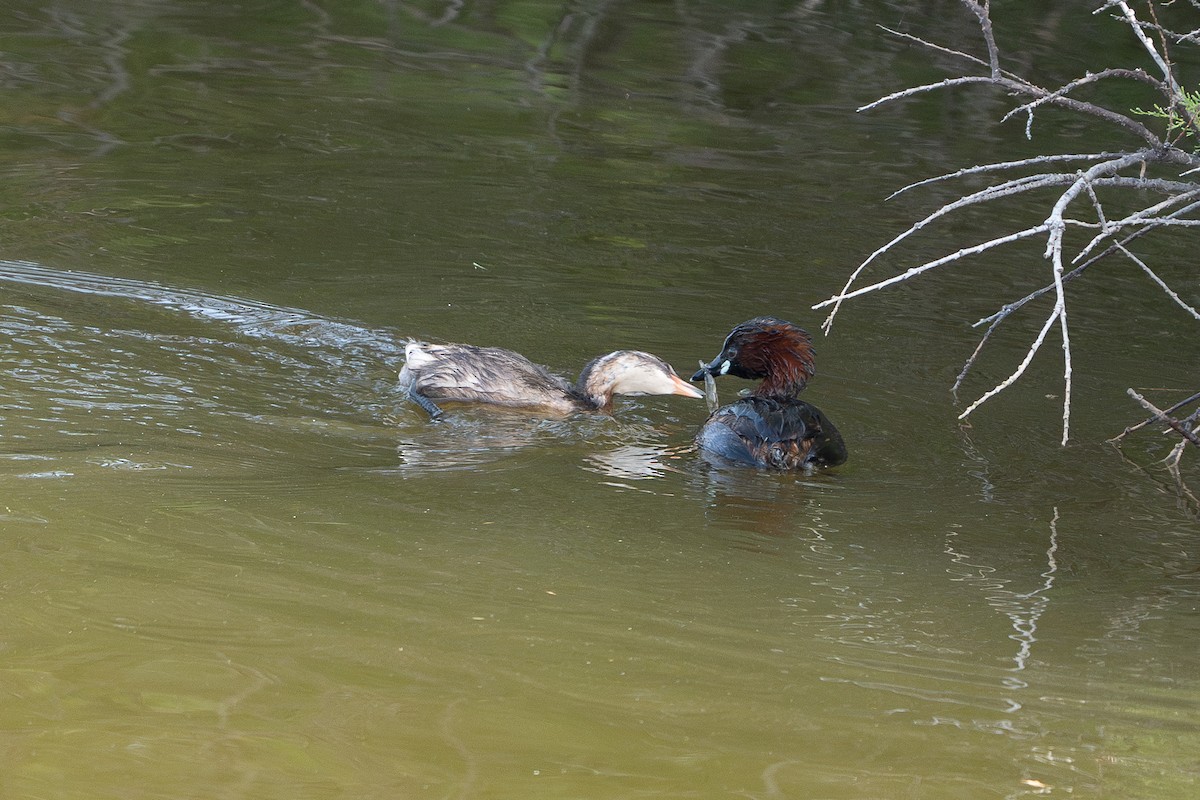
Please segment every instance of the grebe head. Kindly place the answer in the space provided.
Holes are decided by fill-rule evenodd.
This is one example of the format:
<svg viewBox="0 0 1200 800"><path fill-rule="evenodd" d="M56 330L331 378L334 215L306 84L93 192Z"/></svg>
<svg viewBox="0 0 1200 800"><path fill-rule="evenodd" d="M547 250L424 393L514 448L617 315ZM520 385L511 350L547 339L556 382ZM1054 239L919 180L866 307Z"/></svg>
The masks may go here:
<svg viewBox="0 0 1200 800"><path fill-rule="evenodd" d="M757 395L790 395L800 392L815 372L815 355L808 332L792 323L773 317L759 317L747 321L734 328L727 337L719 355L692 376L693 381L703 380L706 373L713 376L728 375L749 379L763 379L762 383L753 393Z"/></svg>
<svg viewBox="0 0 1200 800"><path fill-rule="evenodd" d="M624 350L611 353L597 358L584 367L579 379L578 390L600 408L607 408L614 395L679 395L696 398L704 397L702 393L680 378L668 363L654 355L639 351Z"/></svg>

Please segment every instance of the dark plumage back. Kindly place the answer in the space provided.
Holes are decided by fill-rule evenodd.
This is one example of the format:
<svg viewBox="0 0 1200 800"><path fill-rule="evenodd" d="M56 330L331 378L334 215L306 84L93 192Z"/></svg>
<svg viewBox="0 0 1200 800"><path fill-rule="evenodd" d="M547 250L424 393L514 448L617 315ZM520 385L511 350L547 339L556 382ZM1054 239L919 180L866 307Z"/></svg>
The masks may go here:
<svg viewBox="0 0 1200 800"><path fill-rule="evenodd" d="M732 462L786 470L810 467L836 466L846 461L847 453L840 433L818 408L800 400L787 398L781 399L751 396L717 410L704 425L696 438L701 449Z"/></svg>

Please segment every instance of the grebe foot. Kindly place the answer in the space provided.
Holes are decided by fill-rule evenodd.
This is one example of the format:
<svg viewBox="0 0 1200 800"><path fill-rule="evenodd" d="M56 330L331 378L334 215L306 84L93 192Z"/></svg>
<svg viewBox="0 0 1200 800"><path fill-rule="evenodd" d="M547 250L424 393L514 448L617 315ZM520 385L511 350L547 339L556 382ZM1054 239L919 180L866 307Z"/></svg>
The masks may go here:
<svg viewBox="0 0 1200 800"><path fill-rule="evenodd" d="M437 421L444 414L443 410L430 399L415 391L410 391L409 396L413 401L430 415L431 421Z"/></svg>

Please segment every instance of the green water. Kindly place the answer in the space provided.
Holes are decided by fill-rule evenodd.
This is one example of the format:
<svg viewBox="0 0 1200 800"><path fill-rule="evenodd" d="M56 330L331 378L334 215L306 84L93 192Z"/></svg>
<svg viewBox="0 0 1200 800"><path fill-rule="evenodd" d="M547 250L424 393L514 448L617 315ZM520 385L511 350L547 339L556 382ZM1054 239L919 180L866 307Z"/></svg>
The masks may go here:
<svg viewBox="0 0 1200 800"><path fill-rule="evenodd" d="M1078 294L1074 444L1059 449L1061 363L1052 354L963 428L948 388L979 334L968 324L1046 280L1035 253L1022 271L1012 255L848 304L820 351L810 397L840 426L852 455L844 469L805 477L711 470L687 450L704 403L677 397L625 398L614 417L545 421L460 409L435 426L394 392L406 336L512 347L566 375L609 349L646 348L685 370L714 355L732 324L768 312L819 329L812 304L834 292L859 260L946 196L882 199L906 182L1028 148L1017 129L995 128L1000 101L967 94L862 116L852 109L894 88L939 76L925 56L886 40L875 22L956 32L957 3L253 3L180 2L10 2L0 29L0 342L0 590L0 794L7 798L1003 798L1033 796L1193 798L1200 779L1200 565L1196 503L1155 465L1171 442L1146 431L1118 452L1102 442L1139 418L1125 387L1192 388L1200 352L1183 316L1137 273L1116 271ZM1050 24L1022 51L1037 68L1073 74L1094 19ZM1012 371L1040 320L1030 317L997 342L963 392L973 398ZM914 243L908 259L956 250L967 238L1043 209L1034 205L998 219L968 216ZM1166 251L1155 264L1196 303L1189 261ZM1047 126L1048 143L1070 148L1084 132ZM1182 477L1200 486L1193 457Z"/></svg>

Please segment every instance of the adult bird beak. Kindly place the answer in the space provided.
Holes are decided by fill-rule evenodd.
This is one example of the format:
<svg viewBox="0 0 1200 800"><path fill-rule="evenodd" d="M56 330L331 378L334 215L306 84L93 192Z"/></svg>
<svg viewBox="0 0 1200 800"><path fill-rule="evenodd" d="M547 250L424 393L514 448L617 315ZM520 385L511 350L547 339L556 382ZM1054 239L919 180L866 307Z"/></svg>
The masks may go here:
<svg viewBox="0 0 1200 800"><path fill-rule="evenodd" d="M696 382L704 380L706 375L715 377L716 375L721 374L720 369L722 363L720 355L708 364L702 364L700 369L689 380Z"/></svg>

